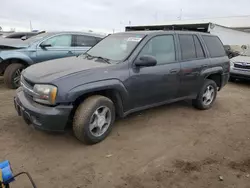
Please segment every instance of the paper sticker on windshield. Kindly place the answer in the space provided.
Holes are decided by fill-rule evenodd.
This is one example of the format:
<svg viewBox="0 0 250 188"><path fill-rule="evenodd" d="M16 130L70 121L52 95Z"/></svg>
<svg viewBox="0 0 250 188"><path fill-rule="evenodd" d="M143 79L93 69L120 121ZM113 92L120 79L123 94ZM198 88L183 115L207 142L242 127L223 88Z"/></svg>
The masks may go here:
<svg viewBox="0 0 250 188"><path fill-rule="evenodd" d="M126 40L128 41L135 42L140 42L142 38L134 37L130 37Z"/></svg>

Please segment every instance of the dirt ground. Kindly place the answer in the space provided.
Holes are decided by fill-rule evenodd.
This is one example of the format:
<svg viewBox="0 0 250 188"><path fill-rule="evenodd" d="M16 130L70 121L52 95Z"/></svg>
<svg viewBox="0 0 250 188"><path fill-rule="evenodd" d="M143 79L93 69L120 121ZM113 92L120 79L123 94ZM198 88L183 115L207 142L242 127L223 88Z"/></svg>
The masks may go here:
<svg viewBox="0 0 250 188"><path fill-rule="evenodd" d="M193 108L188 101L165 106L137 113L117 122L111 135L102 143L92 146L87 146L74 139L72 132L67 132L63 134L50 134L38 131L26 125L21 118L17 116L13 106L13 97L15 92L4 88L1 82L0 91L0 161L7 159L11 161L14 172L29 171L39 188L80 188L84 187L121 188L179 188L183 187L194 188L221 187L234 188L250 188L250 102L250 83L230 83L220 92L213 108L207 111L199 111ZM31 187L25 176L16 179L11 188Z"/></svg>

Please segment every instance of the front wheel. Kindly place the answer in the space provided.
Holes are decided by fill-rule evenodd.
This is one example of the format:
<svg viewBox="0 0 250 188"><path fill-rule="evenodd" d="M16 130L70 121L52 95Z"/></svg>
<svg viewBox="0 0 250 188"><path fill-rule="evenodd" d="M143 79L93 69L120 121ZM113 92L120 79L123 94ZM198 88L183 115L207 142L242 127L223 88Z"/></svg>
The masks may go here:
<svg viewBox="0 0 250 188"><path fill-rule="evenodd" d="M217 84L212 80L206 79L208 80L205 80L204 84L199 93L196 99L194 100L193 101L193 106L198 109L202 110L206 110L212 107L213 104L216 98L217 94Z"/></svg>
<svg viewBox="0 0 250 188"><path fill-rule="evenodd" d="M102 141L103 140L108 136L111 131L115 118L115 108L113 103L110 99L103 96L97 95L88 98L83 102L79 105L75 113L73 123L73 131L77 139L87 144L95 144Z"/></svg>
<svg viewBox="0 0 250 188"><path fill-rule="evenodd" d="M26 67L22 64L18 63L12 63L14 64L10 64L6 69L4 73L4 82L7 87L11 89L15 89L19 87L20 85L20 79L22 70Z"/></svg>

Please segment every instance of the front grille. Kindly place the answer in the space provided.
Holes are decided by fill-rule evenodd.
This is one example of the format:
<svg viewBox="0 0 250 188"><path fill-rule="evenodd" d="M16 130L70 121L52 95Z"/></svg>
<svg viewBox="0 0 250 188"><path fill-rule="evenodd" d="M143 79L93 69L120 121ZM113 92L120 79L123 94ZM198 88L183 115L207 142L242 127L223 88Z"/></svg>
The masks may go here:
<svg viewBox="0 0 250 188"><path fill-rule="evenodd" d="M234 64L234 67L237 68L246 69L250 69L250 65L246 65L238 64Z"/></svg>

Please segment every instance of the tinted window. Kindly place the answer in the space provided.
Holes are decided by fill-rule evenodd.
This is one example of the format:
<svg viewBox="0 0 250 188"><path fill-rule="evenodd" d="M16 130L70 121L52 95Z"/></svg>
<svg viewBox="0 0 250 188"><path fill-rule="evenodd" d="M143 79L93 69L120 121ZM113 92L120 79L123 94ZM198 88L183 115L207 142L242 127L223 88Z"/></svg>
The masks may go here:
<svg viewBox="0 0 250 188"><path fill-rule="evenodd" d="M180 44L181 48L182 60L186 60L195 59L196 57L196 52L195 47L194 40L192 35L179 35Z"/></svg>
<svg viewBox="0 0 250 188"><path fill-rule="evenodd" d="M176 59L175 51L174 38L172 35L167 35L163 36L158 36L151 39L144 47L140 53L139 57L143 56L144 55L150 55L155 57L157 61L157 64L162 64L174 62Z"/></svg>
<svg viewBox="0 0 250 188"><path fill-rule="evenodd" d="M205 57L204 51L199 40L197 36L194 35L193 37L194 37L195 46L196 50L196 56L197 58L201 58Z"/></svg>
<svg viewBox="0 0 250 188"><path fill-rule="evenodd" d="M206 44L211 57L218 57L225 56L225 50L219 38L214 36L203 36L203 38Z"/></svg>
<svg viewBox="0 0 250 188"><path fill-rule="evenodd" d="M76 35L75 38L75 46L94 46L97 42L95 37L80 35Z"/></svg>
<svg viewBox="0 0 250 188"><path fill-rule="evenodd" d="M70 35L58 35L60 36L56 36L51 38L44 42L44 44L49 44L53 47L69 47L71 46L71 42L72 36Z"/></svg>

